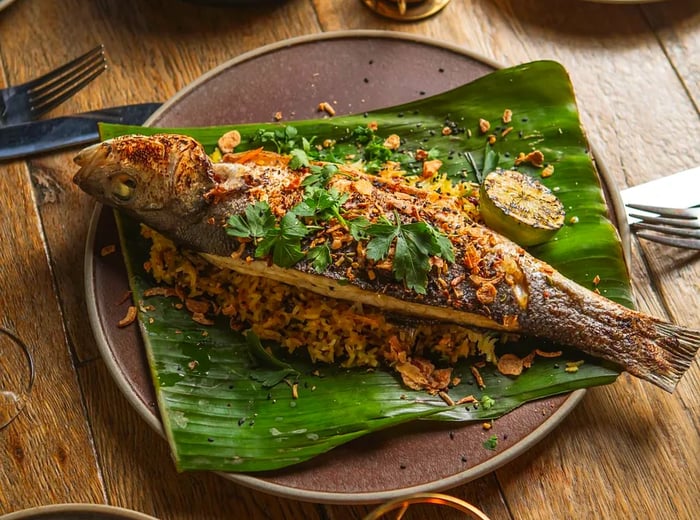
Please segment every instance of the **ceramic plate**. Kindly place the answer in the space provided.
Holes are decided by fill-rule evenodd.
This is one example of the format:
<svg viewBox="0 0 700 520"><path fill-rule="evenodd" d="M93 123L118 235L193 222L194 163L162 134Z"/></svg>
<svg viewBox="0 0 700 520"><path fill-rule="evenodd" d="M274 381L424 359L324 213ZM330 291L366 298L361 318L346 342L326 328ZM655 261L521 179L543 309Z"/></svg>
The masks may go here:
<svg viewBox="0 0 700 520"><path fill-rule="evenodd" d="M88 504L61 504L57 505L43 506L19 511L2 516L2 520L158 520L150 516L126 509L106 505Z"/></svg>
<svg viewBox="0 0 700 520"><path fill-rule="evenodd" d="M176 127L271 121L275 112L281 112L285 121L318 117L317 105L323 100L332 103L338 115L399 104L456 87L492 71L497 66L458 47L404 34L370 31L355 31L304 37L282 42L242 55L203 76L164 105L147 123L152 126ZM410 493L451 488L490 472L522 453L544 437L573 409L584 393L579 391L524 405L499 420L499 432L505 434L496 453L483 448L482 443L490 435L478 424L438 424L421 421L365 436L304 463L283 470L251 474L224 474L226 478L247 486L284 497L330 503L365 503L383 501ZM86 250L87 297L96 338L109 370L133 406L153 428L163 433L143 346L137 327L116 328L126 309L115 304L115 297L128 291L127 277L120 255L100 256L101 247L118 242L111 210L96 209Z"/></svg>

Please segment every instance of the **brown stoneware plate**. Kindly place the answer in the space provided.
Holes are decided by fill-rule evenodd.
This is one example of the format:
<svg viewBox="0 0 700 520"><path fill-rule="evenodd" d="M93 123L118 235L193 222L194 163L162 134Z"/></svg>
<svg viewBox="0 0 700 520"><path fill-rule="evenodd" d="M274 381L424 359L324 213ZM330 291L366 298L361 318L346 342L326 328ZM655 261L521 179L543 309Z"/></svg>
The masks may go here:
<svg viewBox="0 0 700 520"><path fill-rule="evenodd" d="M112 506L93 504L60 504L54 505L44 506L18 511L0 517L3 520L158 520L153 517L134 511Z"/></svg>
<svg viewBox="0 0 700 520"><path fill-rule="evenodd" d="M271 121L275 112L281 112L285 121L320 117L316 107L322 100L333 104L337 114L359 112L399 104L456 87L491 72L497 65L455 46L404 34L370 31L355 31L304 37L277 43L237 57L208 73L168 101L148 122L149 126L176 127ZM530 448L558 425L583 397L583 390L527 404L498 420L499 450L487 451L482 444L493 432L485 432L480 424L449 424L419 421L360 438L307 462L283 470L251 474L224 474L225 478L252 488L292 499L344 504L380 502L408 494L450 488L489 473ZM156 430L163 433L143 346L137 326L120 329L115 325L125 315L125 305L117 302L129 287L121 255L100 256L101 247L118 242L111 210L96 209L86 250L86 283L91 322L103 357L113 377L137 411Z"/></svg>

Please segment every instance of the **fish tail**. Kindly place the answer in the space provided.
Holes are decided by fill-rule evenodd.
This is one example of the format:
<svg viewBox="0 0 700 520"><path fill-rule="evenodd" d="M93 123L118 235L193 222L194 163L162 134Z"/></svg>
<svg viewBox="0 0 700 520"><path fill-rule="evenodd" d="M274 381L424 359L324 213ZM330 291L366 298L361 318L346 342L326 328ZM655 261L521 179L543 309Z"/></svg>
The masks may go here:
<svg viewBox="0 0 700 520"><path fill-rule="evenodd" d="M655 344L658 348L657 352L663 361L663 368L653 371L647 371L639 376L655 384L668 392L672 392L683 375L687 371L700 347L700 330L695 330L669 323L658 321L653 326L657 336Z"/></svg>

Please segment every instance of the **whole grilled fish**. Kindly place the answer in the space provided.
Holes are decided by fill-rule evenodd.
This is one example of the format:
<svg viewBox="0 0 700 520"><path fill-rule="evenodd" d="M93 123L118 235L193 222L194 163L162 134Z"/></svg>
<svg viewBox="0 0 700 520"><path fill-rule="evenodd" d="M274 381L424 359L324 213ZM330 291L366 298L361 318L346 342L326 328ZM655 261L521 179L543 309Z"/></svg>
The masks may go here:
<svg viewBox="0 0 700 520"><path fill-rule="evenodd" d="M365 174L343 166L329 178L326 188L342 195L342 218L316 223L317 230L306 240L306 245L328 244L332 262L319 274L305 258L289 268L278 267L267 258L255 259L256 241L228 235L225 224L231 215L242 215L253 204L264 200L278 221L304 199L304 181L310 174L308 168L290 169L288 157L258 150L226 155L223 162L213 164L200 144L188 137L175 135L123 136L86 148L74 160L80 167L73 180L91 196L132 216L165 235L202 254L214 264L240 272L273 279L336 298L360 302L400 314L528 335L567 345L612 362L670 392L688 368L700 345L700 331L687 329L629 309L576 284L501 235L472 221L462 209L462 200L407 185L400 181ZM409 287L392 273L392 251L384 261L368 260L365 241L354 239L346 222L361 217L370 222L397 219L404 223L423 222L446 234L453 248L454 262L432 257L424 295Z"/></svg>

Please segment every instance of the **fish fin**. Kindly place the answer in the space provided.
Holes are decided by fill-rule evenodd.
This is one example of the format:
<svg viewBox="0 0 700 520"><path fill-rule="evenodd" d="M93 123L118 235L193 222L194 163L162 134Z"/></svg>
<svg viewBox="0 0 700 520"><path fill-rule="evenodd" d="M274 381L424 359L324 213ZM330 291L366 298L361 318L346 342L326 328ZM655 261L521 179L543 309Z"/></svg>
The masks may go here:
<svg viewBox="0 0 700 520"><path fill-rule="evenodd" d="M643 378L672 393L683 374L687 371L700 347L700 330L695 330L664 322L656 322L655 327L660 340L657 344L663 345L663 355L667 364L664 371L646 374Z"/></svg>

